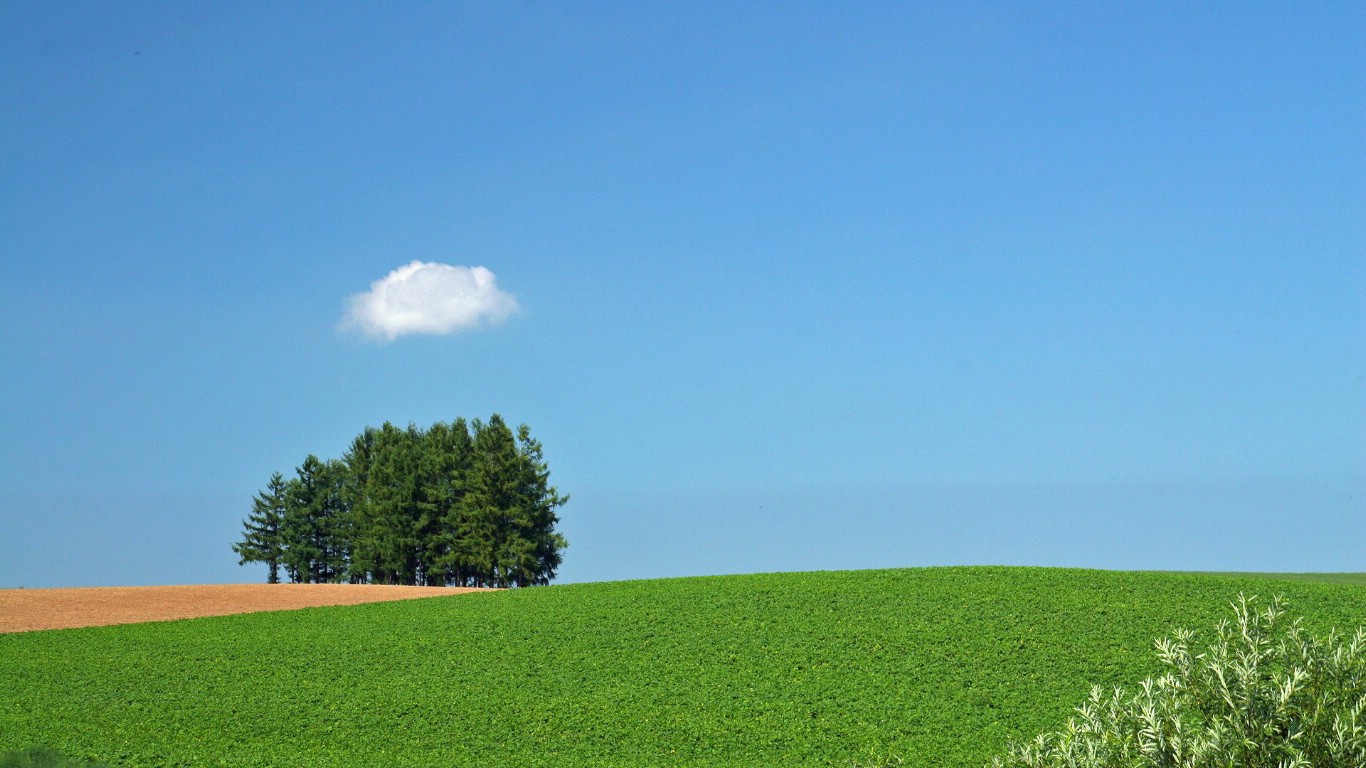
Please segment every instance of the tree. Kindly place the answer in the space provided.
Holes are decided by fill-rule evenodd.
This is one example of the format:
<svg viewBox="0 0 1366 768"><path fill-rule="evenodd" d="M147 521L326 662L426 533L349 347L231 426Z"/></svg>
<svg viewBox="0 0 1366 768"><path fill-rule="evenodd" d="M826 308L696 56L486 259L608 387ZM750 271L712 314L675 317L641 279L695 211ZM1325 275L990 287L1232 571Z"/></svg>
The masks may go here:
<svg viewBox="0 0 1366 768"><path fill-rule="evenodd" d="M505 574L508 545L506 541L511 508L515 501L516 449L510 431L496 413L487 424L477 419L473 423L472 451L473 455L465 493L454 521L454 533L457 543L456 555L464 570L463 584L470 586L507 586Z"/></svg>
<svg viewBox="0 0 1366 768"><path fill-rule="evenodd" d="M475 422L474 455L467 491L462 504L458 537L464 546L463 559L472 567L475 586L527 586L548 584L562 560L560 552L568 542L554 530L557 508L567 502L548 482L549 474L544 462L540 444L530 437L529 428L521 426L516 437L498 414L494 414L488 423Z"/></svg>
<svg viewBox="0 0 1366 768"><path fill-rule="evenodd" d="M240 556L239 566L250 562L264 562L268 567L268 583L273 584L279 583L279 569L283 553L281 535L281 528L285 511L285 481L280 473L276 472L272 476L266 490L257 494L253 502L253 508L244 524L243 541L232 545L232 550Z"/></svg>
<svg viewBox="0 0 1366 768"><path fill-rule="evenodd" d="M557 511L568 499L551 486L541 445L522 424L515 434L497 413L488 420L440 422L425 430L411 424L403 430L386 421L379 429L367 427L352 443L341 459L324 461L310 454L287 482L277 472L269 494L261 494L242 544L234 545L244 561L270 558L272 581L278 581L278 567L283 566L290 581L483 586L527 586L547 584L555 575L568 542L555 530Z"/></svg>
<svg viewBox="0 0 1366 768"><path fill-rule="evenodd" d="M375 459L377 430L367 426L364 431L354 439L350 447L341 460L343 479L341 493L351 517L351 558L348 576L353 583L367 583L378 565L377 554L378 544L375 538L378 526L374 524L368 486L370 469Z"/></svg>
<svg viewBox="0 0 1366 768"><path fill-rule="evenodd" d="M422 439L419 488L422 501L421 518L423 522L421 547L422 581L428 584L463 584L466 578L458 556L460 516L473 460L473 445L466 422L458 417L452 424L439 422L428 429Z"/></svg>
<svg viewBox="0 0 1366 768"><path fill-rule="evenodd" d="M371 582L390 584L415 584L418 570L418 490L419 442L416 427L401 430L386 421L372 436L363 491L364 504L354 511L359 564Z"/></svg>
<svg viewBox="0 0 1366 768"><path fill-rule="evenodd" d="M524 424L518 429L518 442L522 476L522 503L525 510L525 525L520 534L530 542L533 569L518 573L518 586L549 584L562 561L562 552L568 545L568 541L554 529L559 520L556 510L569 501L569 495L561 496L556 488L549 484L549 469L544 459L541 443L531 437L529 428Z"/></svg>
<svg viewBox="0 0 1366 768"><path fill-rule="evenodd" d="M324 462L317 474L317 494L315 498L316 533L321 554L317 568L319 581L338 583L347 581L352 547L353 519L345 497L345 467L342 462L332 459Z"/></svg>
<svg viewBox="0 0 1366 768"><path fill-rule="evenodd" d="M281 528L283 547L282 559L291 581L320 583L346 581L351 549L351 519L343 498L344 464L335 460L324 462L311 453L296 470L296 476L284 484L285 511Z"/></svg>

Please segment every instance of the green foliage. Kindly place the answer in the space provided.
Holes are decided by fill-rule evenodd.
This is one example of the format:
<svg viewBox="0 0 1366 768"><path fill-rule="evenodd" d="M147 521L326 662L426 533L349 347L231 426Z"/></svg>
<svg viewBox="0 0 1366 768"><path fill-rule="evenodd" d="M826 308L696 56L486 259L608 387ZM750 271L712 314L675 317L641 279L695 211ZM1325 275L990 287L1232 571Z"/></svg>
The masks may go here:
<svg viewBox="0 0 1366 768"><path fill-rule="evenodd" d="M102 765L73 759L46 748L33 747L25 750L0 754L0 768L105 768Z"/></svg>
<svg viewBox="0 0 1366 768"><path fill-rule="evenodd" d="M268 565L268 583L279 583L279 570L284 553L281 535L286 509L286 484L281 474L277 472L272 476L266 491L258 493L253 502L253 509L244 525L243 541L231 546L240 557L239 564L250 562L262 562Z"/></svg>
<svg viewBox="0 0 1366 768"><path fill-rule="evenodd" d="M439 423L424 431L411 424L405 431L389 423L363 431L340 460L324 461L310 454L287 482L276 472L267 490L257 494L240 543L232 545L243 562L263 562L269 566L268 582L278 582L278 568L283 567L290 581L517 587L548 584L554 577L568 543L555 529L558 508L569 500L551 485L541 445L523 424L515 434L496 413L487 421Z"/></svg>
<svg viewBox="0 0 1366 768"><path fill-rule="evenodd" d="M337 460L325 462L310 454L296 471L297 476L286 483L284 489L284 512L280 529L281 558L291 581L321 583L346 581L350 542L351 514L342 501L343 467Z"/></svg>
<svg viewBox="0 0 1366 768"><path fill-rule="evenodd" d="M857 759L850 762L850 768L904 768L906 762L897 755L881 755L874 752L867 760Z"/></svg>
<svg viewBox="0 0 1366 768"><path fill-rule="evenodd" d="M1181 629L1156 644L1164 673L1144 680L1136 692L1127 696L1119 687L1108 694L1098 685L1063 730L1040 735L1029 743L1012 747L1006 758L993 758L993 768L1148 768L1222 766L1301 768L1359 768L1366 765L1366 627L1343 642L1333 630L1322 640L1304 632L1300 622L1284 623L1284 602L1279 598L1260 611L1242 594L1234 606L1235 622L1221 621L1204 653L1193 653L1194 632Z"/></svg>
<svg viewBox="0 0 1366 768"><path fill-rule="evenodd" d="M1110 690L1161 672L1151 641L1181 626L1213 626L1234 594L1267 589L1267 582L1223 577L1017 568L933 568L905 570L740 576L569 585L365 605L112 627L0 635L0 703L0 733L0 751L41 743L116 766L455 767L464 766L846 766L882 755L900 755L908 767L979 768L1011 743L1059 726L1095 682ZM1366 613L1366 590L1346 585L1274 582L1303 613L1306 633L1356 625Z"/></svg>
<svg viewBox="0 0 1366 768"><path fill-rule="evenodd" d="M1210 575L1222 575L1246 578L1274 578L1282 580L1301 581L1309 581L1329 583L1352 584L1366 587L1366 573L1260 573L1234 572L1230 573L1212 574Z"/></svg>

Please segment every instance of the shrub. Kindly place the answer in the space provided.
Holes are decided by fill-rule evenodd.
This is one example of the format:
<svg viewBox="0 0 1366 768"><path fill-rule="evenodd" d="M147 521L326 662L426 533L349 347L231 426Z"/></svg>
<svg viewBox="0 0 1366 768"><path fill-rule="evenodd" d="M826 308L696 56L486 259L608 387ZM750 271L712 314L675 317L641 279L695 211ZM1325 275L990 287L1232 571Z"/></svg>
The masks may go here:
<svg viewBox="0 0 1366 768"><path fill-rule="evenodd" d="M1201 654L1191 652L1194 633L1182 629L1155 644L1166 673L1145 680L1131 696L1118 688L1107 695L1098 685L1062 731L1043 734L1022 745L1013 745L1005 758L993 758L992 768L1359 768L1366 765L1366 627L1345 639L1334 630L1322 639L1307 635L1297 619L1286 623L1284 602L1280 597L1258 610L1253 599L1241 595L1233 606L1236 619L1218 624L1215 637Z"/></svg>

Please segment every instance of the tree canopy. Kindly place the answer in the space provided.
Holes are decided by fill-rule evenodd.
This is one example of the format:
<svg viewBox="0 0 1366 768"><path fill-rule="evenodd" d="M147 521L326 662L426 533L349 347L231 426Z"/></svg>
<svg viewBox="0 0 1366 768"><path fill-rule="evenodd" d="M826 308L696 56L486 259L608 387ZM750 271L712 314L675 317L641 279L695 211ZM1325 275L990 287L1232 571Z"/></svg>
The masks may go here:
<svg viewBox="0 0 1366 768"><path fill-rule="evenodd" d="M569 500L551 485L541 445L523 424L514 432L496 413L487 420L440 422L428 428L366 427L340 459L324 460L309 454L288 479L277 471L255 498L240 541L232 545L242 564L260 561L268 566L268 582L277 583L281 569L291 582L332 582L499 587L543 585L553 580L568 542L555 529L558 508Z"/></svg>

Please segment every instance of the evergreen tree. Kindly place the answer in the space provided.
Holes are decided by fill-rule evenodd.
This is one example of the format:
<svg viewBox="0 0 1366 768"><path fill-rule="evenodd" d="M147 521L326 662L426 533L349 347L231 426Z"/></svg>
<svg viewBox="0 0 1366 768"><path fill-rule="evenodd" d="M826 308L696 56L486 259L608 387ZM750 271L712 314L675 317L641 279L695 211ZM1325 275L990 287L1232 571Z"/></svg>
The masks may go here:
<svg viewBox="0 0 1366 768"><path fill-rule="evenodd" d="M283 566L290 581L482 586L527 586L547 584L554 577L568 543L555 529L558 508L568 501L551 485L541 446L524 424L514 433L497 413L488 422L457 420L450 424L439 422L426 431L410 424L405 431L387 422L356 437L341 460L323 461L310 454L287 482L276 472L268 493L259 494L241 542L233 547L245 561L268 562L271 582L278 581L278 568Z"/></svg>
<svg viewBox="0 0 1366 768"><path fill-rule="evenodd" d="M284 549L283 563L291 583L309 583L314 581L315 565L321 557L321 551L317 546L318 537L315 533L315 522L313 518L314 497L317 492L313 469L322 463L316 456L310 454L285 484L285 511L281 532Z"/></svg>
<svg viewBox="0 0 1366 768"><path fill-rule="evenodd" d="M441 585L462 583L464 578L456 552L458 537L456 533L473 457L473 445L466 422L458 417L452 424L438 422L423 434L420 468L420 495L422 499L422 581L426 584Z"/></svg>
<svg viewBox="0 0 1366 768"><path fill-rule="evenodd" d="M281 474L277 472L272 475L266 490L258 493L253 501L253 508L244 524L243 541L232 545L232 550L240 556L239 566L250 562L264 562L268 567L268 583L273 584L279 583L279 569L283 553L281 530L285 509L285 483Z"/></svg>
<svg viewBox="0 0 1366 768"><path fill-rule="evenodd" d="M284 511L280 532L282 554L281 562L290 583L303 583L310 580L312 558L310 551L310 540L306 510L298 501L305 494L300 479L297 475L284 482Z"/></svg>
<svg viewBox="0 0 1366 768"><path fill-rule="evenodd" d="M351 521L342 497L344 465L337 461L324 462L311 453L296 470L296 476L285 484L285 512L282 527L282 538L285 544L284 562L292 581L317 583L346 581L351 544Z"/></svg>
<svg viewBox="0 0 1366 768"><path fill-rule="evenodd" d="M495 414L487 425L478 419L473 422L472 457L465 493L453 517L454 555L462 573L461 584L467 586L505 586L500 578L500 551L507 548L500 543L506 526L505 513L512 497L506 482L509 472L515 465L515 443L501 418Z"/></svg>
<svg viewBox="0 0 1366 768"><path fill-rule="evenodd" d="M352 547L352 516L345 498L346 467L340 460L325 461L317 472L316 481L317 493L314 500L315 533L321 554L316 571L317 580L321 582L338 583L347 581Z"/></svg>
<svg viewBox="0 0 1366 768"><path fill-rule="evenodd" d="M462 511L462 525L458 532L462 558L472 569L476 586L529 586L549 583L561 561L562 551L569 543L553 530L558 518L554 511L568 500L551 487L540 444L530 437L529 428L521 426L516 437L500 416L495 413L486 425L475 421L474 458Z"/></svg>
<svg viewBox="0 0 1366 768"><path fill-rule="evenodd" d="M370 468L374 461L377 431L372 427L366 427L362 434L356 437L342 459L343 470L342 496L349 511L351 532L351 559L349 573L352 583L367 583L378 566L378 545L377 536L379 528L374 519L374 514L368 493Z"/></svg>
<svg viewBox="0 0 1366 768"><path fill-rule="evenodd" d="M518 574L517 586L546 585L553 579L562 561L564 549L568 547L568 540L554 529L559 520L556 510L570 500L568 495L561 496L556 488L549 484L550 473L543 456L543 449L540 442L531 437L529 427L523 423L518 430L519 455L522 465L522 503L526 511L527 526L521 533L530 543L534 568Z"/></svg>
<svg viewBox="0 0 1366 768"><path fill-rule="evenodd" d="M364 487L365 507L356 518L358 543L363 543L362 559L368 570L370 581L388 584L417 584L420 515L418 490L420 450L419 433L413 426L403 431L387 422L374 434L368 473Z"/></svg>

